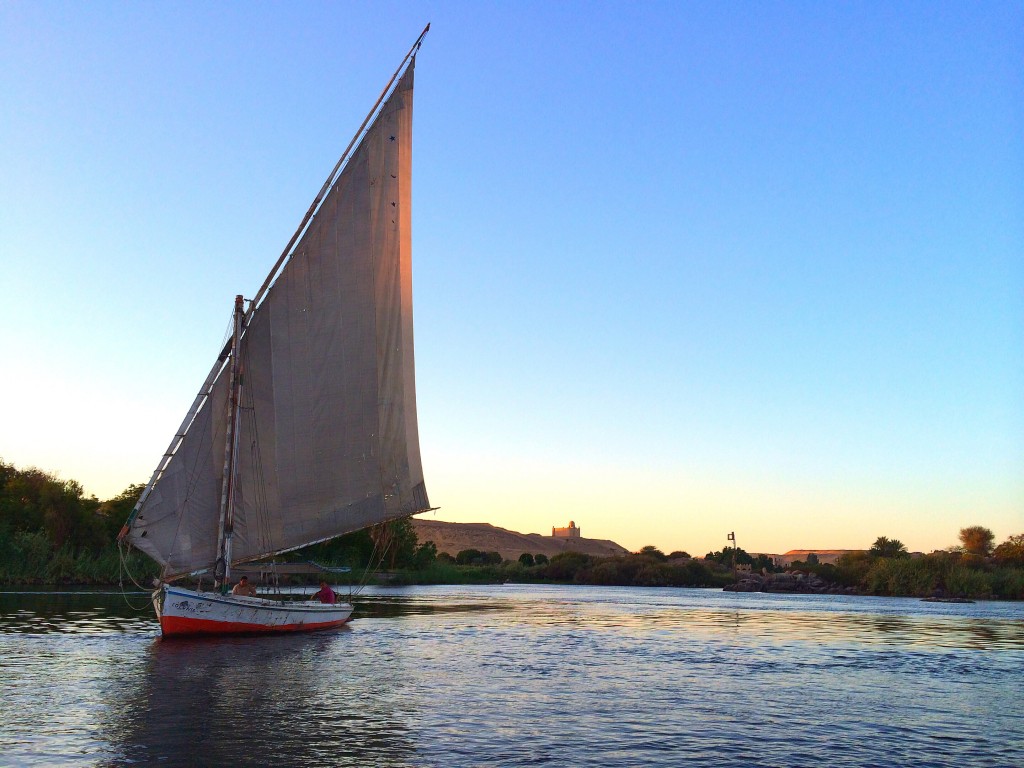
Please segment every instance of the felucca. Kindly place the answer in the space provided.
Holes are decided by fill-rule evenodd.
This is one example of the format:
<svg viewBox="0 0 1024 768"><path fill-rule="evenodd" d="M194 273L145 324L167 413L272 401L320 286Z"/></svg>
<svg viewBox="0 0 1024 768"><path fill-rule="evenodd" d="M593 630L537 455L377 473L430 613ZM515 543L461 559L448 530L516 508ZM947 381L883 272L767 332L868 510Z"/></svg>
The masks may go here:
<svg viewBox="0 0 1024 768"><path fill-rule="evenodd" d="M350 603L288 602L223 593L234 567L429 509L420 459L414 376L411 270L411 140L415 58L429 25L413 45L327 179L262 286L251 299L235 297L232 338L221 352L119 536L161 564L160 584L152 599L164 635L312 630L344 625L353 613ZM211 593L174 586L177 579L211 573L216 587Z"/></svg>

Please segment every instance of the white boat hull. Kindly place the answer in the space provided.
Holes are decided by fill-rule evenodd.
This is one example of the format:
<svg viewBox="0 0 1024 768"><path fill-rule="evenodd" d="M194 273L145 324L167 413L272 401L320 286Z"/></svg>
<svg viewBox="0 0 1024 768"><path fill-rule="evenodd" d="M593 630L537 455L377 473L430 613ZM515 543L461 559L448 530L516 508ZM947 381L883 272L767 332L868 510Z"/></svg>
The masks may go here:
<svg viewBox="0 0 1024 768"><path fill-rule="evenodd" d="M164 636L311 631L341 626L350 619L353 608L349 603L326 604L314 601L301 601L287 602L206 592L197 592L165 584L161 590L154 594L154 603Z"/></svg>

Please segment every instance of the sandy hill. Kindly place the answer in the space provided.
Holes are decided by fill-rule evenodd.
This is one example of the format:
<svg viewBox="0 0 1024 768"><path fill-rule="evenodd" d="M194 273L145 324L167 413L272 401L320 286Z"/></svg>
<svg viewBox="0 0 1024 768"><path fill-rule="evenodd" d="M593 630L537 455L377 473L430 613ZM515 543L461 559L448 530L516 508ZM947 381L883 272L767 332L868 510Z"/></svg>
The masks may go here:
<svg viewBox="0 0 1024 768"><path fill-rule="evenodd" d="M575 551L597 556L612 556L628 554L628 550L612 541L581 538L573 539L555 538L534 533L524 534L504 529L485 523L450 523L430 519L412 518L419 542L434 541L439 553L446 552L453 556L466 549L475 549L486 552L498 551L504 559L517 560L522 553L553 555L567 551Z"/></svg>

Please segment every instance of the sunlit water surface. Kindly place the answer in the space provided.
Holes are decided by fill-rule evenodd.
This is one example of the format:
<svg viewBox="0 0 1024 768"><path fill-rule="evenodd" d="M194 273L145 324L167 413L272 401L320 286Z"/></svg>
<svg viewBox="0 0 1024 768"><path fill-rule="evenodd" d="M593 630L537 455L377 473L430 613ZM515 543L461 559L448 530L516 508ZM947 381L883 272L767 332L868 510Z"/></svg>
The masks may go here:
<svg viewBox="0 0 1024 768"><path fill-rule="evenodd" d="M371 589L359 596L351 628L307 635L163 641L140 593L127 598L144 611L134 612L120 592L0 592L0 765L391 766L676 766L699 763L723 766L1024 766L1024 605L1011 603L933 604L907 599L733 594L707 590L508 586Z"/></svg>

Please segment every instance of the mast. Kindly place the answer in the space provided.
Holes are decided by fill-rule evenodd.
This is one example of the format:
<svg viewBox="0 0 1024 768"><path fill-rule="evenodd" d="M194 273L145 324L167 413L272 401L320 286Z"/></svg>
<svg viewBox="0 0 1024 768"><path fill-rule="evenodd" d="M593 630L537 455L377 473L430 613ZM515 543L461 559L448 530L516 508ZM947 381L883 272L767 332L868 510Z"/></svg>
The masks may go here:
<svg viewBox="0 0 1024 768"><path fill-rule="evenodd" d="M239 347L244 314L243 295L236 295L233 316L234 323L230 353L230 393L226 418L225 451L218 531L218 557L215 568L215 575L217 586L226 585L230 579L231 552L232 546L236 467L236 455L241 382L240 377Z"/></svg>

